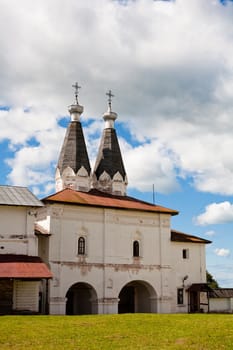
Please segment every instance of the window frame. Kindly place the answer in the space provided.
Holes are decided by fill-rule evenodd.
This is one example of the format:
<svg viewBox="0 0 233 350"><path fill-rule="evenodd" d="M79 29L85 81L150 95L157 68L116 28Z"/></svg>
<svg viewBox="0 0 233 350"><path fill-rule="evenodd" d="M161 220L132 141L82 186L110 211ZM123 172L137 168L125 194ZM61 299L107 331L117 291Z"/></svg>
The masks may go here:
<svg viewBox="0 0 233 350"><path fill-rule="evenodd" d="M138 258L136 257L140 257L140 245L138 240L134 240L133 243L133 257Z"/></svg>
<svg viewBox="0 0 233 350"><path fill-rule="evenodd" d="M81 236L78 239L78 255L82 255L80 256L86 255L86 241L85 237Z"/></svg>
<svg viewBox="0 0 233 350"><path fill-rule="evenodd" d="M184 288L177 288L177 305L184 305Z"/></svg>
<svg viewBox="0 0 233 350"><path fill-rule="evenodd" d="M187 248L183 249L182 250L182 257L185 261L185 259L189 259L189 249Z"/></svg>

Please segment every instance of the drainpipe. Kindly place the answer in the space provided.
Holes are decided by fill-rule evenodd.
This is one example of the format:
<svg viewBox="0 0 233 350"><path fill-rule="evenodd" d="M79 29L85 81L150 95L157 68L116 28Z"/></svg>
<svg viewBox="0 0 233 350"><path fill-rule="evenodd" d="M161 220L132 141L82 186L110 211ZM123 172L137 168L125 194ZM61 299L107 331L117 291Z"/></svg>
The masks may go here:
<svg viewBox="0 0 233 350"><path fill-rule="evenodd" d="M106 210L104 207L103 211L104 210L103 216L104 216L103 234L103 311L104 315L106 313L105 306L105 300L106 296L105 294L106 280L105 282L106 276L105 266L106 260L105 261L106 257L105 258L106 251L106 218Z"/></svg>
<svg viewBox="0 0 233 350"><path fill-rule="evenodd" d="M162 310L161 309L163 302L162 303L163 295L163 287L162 266L162 241L161 237L162 235L161 230L162 232L161 214L159 214L159 253L160 271L160 302L159 309L161 310L157 310L161 313Z"/></svg>

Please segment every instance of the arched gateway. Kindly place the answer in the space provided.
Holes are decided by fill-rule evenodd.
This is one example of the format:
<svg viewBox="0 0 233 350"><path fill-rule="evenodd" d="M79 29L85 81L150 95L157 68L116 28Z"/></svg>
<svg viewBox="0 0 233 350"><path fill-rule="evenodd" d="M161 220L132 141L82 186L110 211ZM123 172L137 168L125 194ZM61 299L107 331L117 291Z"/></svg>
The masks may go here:
<svg viewBox="0 0 233 350"><path fill-rule="evenodd" d="M94 288L90 285L86 283L82 283L80 282L71 286L68 291L66 295L67 300L66 305L66 314L69 315L75 315L92 314L96 314L98 313L97 306L97 294Z"/></svg>
<svg viewBox="0 0 233 350"><path fill-rule="evenodd" d="M149 283L142 281L132 281L124 286L121 290L119 296L118 313L157 313L157 295L153 287Z"/></svg>

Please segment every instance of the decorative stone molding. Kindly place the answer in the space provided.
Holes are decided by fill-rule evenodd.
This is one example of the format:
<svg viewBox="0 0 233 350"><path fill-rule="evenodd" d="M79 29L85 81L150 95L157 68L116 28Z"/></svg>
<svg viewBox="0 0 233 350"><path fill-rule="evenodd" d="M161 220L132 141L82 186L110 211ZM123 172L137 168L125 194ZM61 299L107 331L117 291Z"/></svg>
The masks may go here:
<svg viewBox="0 0 233 350"><path fill-rule="evenodd" d="M56 207L53 207L51 210L51 216L55 218L61 218L63 214L64 211L63 208L59 207L60 208Z"/></svg>
<svg viewBox="0 0 233 350"><path fill-rule="evenodd" d="M82 177L88 177L88 173L86 169L85 169L83 165L78 171L77 174L77 176Z"/></svg>
<svg viewBox="0 0 233 350"><path fill-rule="evenodd" d="M78 171L76 175L72 168L68 166L69 167L65 168L62 174L60 174L60 171L57 167L55 179L56 177L56 190L57 192L62 190L66 188L71 188L80 191L88 192L90 189L90 182L91 184L90 177L87 171L83 165Z"/></svg>

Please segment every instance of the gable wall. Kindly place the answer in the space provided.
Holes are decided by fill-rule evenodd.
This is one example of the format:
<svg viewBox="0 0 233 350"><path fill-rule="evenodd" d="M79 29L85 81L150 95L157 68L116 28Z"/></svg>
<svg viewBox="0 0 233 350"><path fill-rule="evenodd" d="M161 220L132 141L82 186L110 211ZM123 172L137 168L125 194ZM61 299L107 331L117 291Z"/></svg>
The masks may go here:
<svg viewBox="0 0 233 350"><path fill-rule="evenodd" d="M175 301L174 308L176 308L177 312L187 312L188 300L188 294L187 290L189 286L194 283L206 283L206 272L205 249L205 244L196 243L180 242L171 242L172 252L172 267L173 271L172 276L172 283L174 287L173 292L174 295L173 300ZM184 305L176 305L177 292L177 288L184 288ZM182 250L187 248L188 252L188 258L183 260ZM185 276L189 277L183 281L183 280Z"/></svg>

